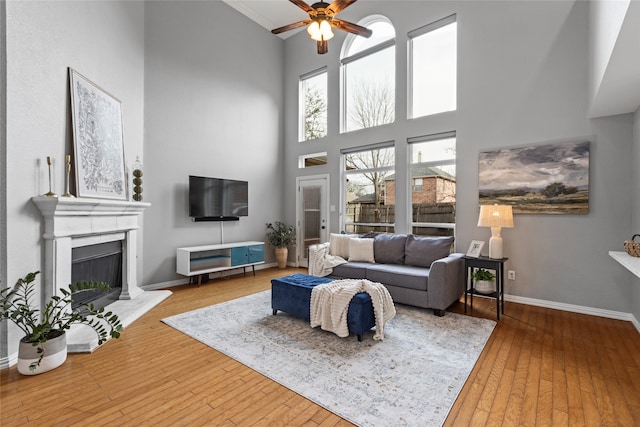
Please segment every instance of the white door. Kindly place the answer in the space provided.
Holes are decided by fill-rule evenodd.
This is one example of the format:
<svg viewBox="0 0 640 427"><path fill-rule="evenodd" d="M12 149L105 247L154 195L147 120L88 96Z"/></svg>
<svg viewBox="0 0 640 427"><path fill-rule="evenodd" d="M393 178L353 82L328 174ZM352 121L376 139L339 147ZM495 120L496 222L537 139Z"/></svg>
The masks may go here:
<svg viewBox="0 0 640 427"><path fill-rule="evenodd" d="M296 179L297 183L296 213L297 221L297 254L298 266L304 267L308 267L308 249L310 245L327 242L329 237L329 230L328 217L329 219L328 200L329 175L320 175L322 176L299 177Z"/></svg>

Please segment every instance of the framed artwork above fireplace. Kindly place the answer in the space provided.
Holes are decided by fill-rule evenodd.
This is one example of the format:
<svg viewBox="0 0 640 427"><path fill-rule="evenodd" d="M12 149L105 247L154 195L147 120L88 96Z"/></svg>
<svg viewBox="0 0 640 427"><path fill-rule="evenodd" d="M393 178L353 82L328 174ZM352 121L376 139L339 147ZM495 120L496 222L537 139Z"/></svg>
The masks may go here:
<svg viewBox="0 0 640 427"><path fill-rule="evenodd" d="M88 197L127 200L127 195L125 171L122 113L120 101L74 70L69 67L70 88L72 112L76 189L78 197Z"/></svg>

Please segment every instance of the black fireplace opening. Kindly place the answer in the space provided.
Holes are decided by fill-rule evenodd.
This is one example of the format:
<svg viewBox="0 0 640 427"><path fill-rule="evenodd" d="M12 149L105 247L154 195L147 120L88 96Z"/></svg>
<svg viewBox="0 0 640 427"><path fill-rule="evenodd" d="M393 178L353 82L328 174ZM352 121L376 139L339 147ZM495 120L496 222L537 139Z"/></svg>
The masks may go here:
<svg viewBox="0 0 640 427"><path fill-rule="evenodd" d="M74 294L72 298L72 309L76 309L82 305L92 303L96 309L104 307L119 299L122 288L122 241L115 241L74 248L72 250L72 283L94 281L107 282L111 289L107 292L91 290Z"/></svg>

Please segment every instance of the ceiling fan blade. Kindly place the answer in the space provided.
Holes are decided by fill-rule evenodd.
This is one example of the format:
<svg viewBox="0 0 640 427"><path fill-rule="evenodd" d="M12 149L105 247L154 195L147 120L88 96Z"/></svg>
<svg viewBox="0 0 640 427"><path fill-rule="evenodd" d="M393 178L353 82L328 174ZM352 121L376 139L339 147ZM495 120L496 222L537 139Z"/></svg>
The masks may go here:
<svg viewBox="0 0 640 427"><path fill-rule="evenodd" d="M357 1L358 0L335 0L326 10L330 12L333 16L337 14L344 9Z"/></svg>
<svg viewBox="0 0 640 427"><path fill-rule="evenodd" d="M372 35L372 30L365 27L342 20L337 18L334 18L329 21L332 27L355 34L367 38Z"/></svg>
<svg viewBox="0 0 640 427"><path fill-rule="evenodd" d="M317 41L317 53L320 54L324 54L328 52L328 44L326 40L321 40L323 41Z"/></svg>
<svg viewBox="0 0 640 427"><path fill-rule="evenodd" d="M278 34L307 25L312 21L310 20L303 20L305 21L300 21L290 24L271 30L272 34Z"/></svg>
<svg viewBox="0 0 640 427"><path fill-rule="evenodd" d="M301 0L288 0L303 10L308 13L315 11L312 7L303 1Z"/></svg>

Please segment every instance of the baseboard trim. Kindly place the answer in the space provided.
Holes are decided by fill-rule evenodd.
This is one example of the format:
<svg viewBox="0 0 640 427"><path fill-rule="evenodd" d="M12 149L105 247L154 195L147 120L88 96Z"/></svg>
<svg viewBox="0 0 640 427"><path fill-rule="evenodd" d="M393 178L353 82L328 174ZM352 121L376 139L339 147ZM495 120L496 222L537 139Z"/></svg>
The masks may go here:
<svg viewBox="0 0 640 427"><path fill-rule="evenodd" d="M541 307L548 308L571 312L621 320L630 321L640 334L640 323L632 313L628 313L610 310L596 308L576 305L537 299L505 294L505 301L512 302Z"/></svg>
<svg viewBox="0 0 640 427"><path fill-rule="evenodd" d="M0 358L0 370L11 367L12 366L16 364L17 364L18 358L18 352L16 352L6 357Z"/></svg>

